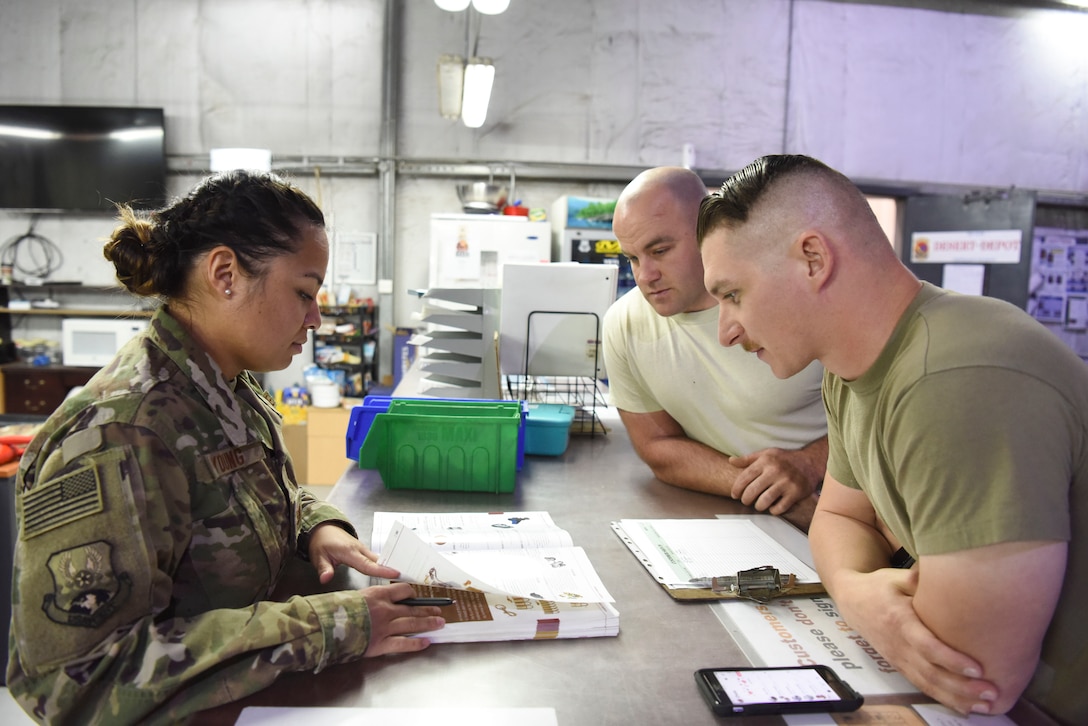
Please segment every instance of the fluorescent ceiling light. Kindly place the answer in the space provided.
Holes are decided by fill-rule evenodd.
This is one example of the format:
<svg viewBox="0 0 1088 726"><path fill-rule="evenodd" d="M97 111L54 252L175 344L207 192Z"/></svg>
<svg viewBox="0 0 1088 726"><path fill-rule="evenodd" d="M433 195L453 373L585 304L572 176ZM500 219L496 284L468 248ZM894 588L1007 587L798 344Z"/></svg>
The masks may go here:
<svg viewBox="0 0 1088 726"><path fill-rule="evenodd" d="M214 172L227 171L238 169L242 169L267 172L271 170L271 151L266 149L250 148L217 148L210 150L210 170Z"/></svg>
<svg viewBox="0 0 1088 726"><path fill-rule="evenodd" d="M500 14L506 10L509 6L511 0L471 0L471 4L478 13L489 15L495 15ZM435 0L435 4L442 10L453 12L458 12L466 9L470 5L470 0Z"/></svg>
<svg viewBox="0 0 1088 726"><path fill-rule="evenodd" d="M465 70L461 116L466 126L472 128L479 128L484 123L496 69L489 58L470 58Z"/></svg>
<svg viewBox="0 0 1088 726"><path fill-rule="evenodd" d="M509 6L511 0L472 0L473 7L482 14L491 15L495 15L503 13Z"/></svg>

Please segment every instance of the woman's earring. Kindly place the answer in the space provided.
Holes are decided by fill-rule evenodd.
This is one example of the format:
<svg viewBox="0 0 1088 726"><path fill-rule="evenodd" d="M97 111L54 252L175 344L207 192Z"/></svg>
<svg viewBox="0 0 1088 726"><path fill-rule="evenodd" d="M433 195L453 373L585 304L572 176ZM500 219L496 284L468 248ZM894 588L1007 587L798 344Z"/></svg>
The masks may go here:
<svg viewBox="0 0 1088 726"><path fill-rule="evenodd" d="M229 297L232 293L231 289L228 288L224 290L225 294L225 295Z"/></svg>

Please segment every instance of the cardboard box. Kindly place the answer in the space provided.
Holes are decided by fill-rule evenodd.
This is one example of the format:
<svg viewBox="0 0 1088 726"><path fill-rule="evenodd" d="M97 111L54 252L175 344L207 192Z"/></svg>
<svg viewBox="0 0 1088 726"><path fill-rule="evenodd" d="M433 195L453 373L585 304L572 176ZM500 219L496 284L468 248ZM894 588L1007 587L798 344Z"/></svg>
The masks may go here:
<svg viewBox="0 0 1088 726"><path fill-rule="evenodd" d="M329 486L335 484L347 468L355 463L345 456L345 438L351 414L350 409L340 407L332 408L307 407L305 423L285 424L283 430L286 447L292 458L299 483L303 485Z"/></svg>
<svg viewBox="0 0 1088 726"><path fill-rule="evenodd" d="M308 450L307 442L308 430L306 423L283 424L282 429L286 447L292 459L295 471L300 483L305 484L305 478L307 470Z"/></svg>
<svg viewBox="0 0 1088 726"><path fill-rule="evenodd" d="M307 417L307 460L306 475L302 483L312 485L331 485L336 483L348 467L355 464L345 456L345 438L351 414L350 410L342 407L331 408L309 407Z"/></svg>

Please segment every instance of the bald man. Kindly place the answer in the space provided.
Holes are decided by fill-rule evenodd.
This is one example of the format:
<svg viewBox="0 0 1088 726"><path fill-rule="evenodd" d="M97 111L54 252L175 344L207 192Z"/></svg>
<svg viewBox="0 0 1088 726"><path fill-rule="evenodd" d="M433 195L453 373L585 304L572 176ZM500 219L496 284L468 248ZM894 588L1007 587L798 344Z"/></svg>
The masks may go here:
<svg viewBox="0 0 1088 726"><path fill-rule="evenodd" d="M603 322L604 355L609 377L610 403L617 407L636 451L658 479L676 486L735 498L762 511L786 515L788 520L806 530L815 506L815 495L825 470L827 445L825 416L820 394L822 367L815 363L800 375L788 381L778 380L765 366L741 350L723 347L717 340L717 304L703 286L703 268L696 237L697 213L707 189L696 173L684 168L666 167L644 171L629 184L618 199L612 227L623 253L629 258L637 286L609 307Z"/></svg>
<svg viewBox="0 0 1088 726"><path fill-rule="evenodd" d="M1088 596L1088 367L1072 350L1022 310L994 298L960 295L920 282L900 261L860 192L845 176L804 155L762 157L736 174L702 204L698 222L707 288L719 303L720 342L756 354L779 378L797 375L818 359L827 370L823 390L829 420L829 466L809 535L817 569L844 619L923 692L960 712L1005 713L1022 694L1063 724L1088 724L1088 621L1083 615Z"/></svg>

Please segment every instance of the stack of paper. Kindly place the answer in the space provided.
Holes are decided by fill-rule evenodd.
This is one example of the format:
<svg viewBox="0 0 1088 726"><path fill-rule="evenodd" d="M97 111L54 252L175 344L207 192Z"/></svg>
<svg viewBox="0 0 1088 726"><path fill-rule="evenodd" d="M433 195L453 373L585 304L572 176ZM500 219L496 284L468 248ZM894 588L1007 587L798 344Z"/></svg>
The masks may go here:
<svg viewBox="0 0 1088 726"><path fill-rule="evenodd" d="M557 527L546 512L468 513L427 514L377 512L374 516L373 549L380 554L379 562L401 572L401 580L413 583L421 596L449 596L456 602L442 609L447 626L439 631L417 634L436 642L459 642L595 637L618 635L619 615L610 596L582 548L573 546L568 532Z"/></svg>

